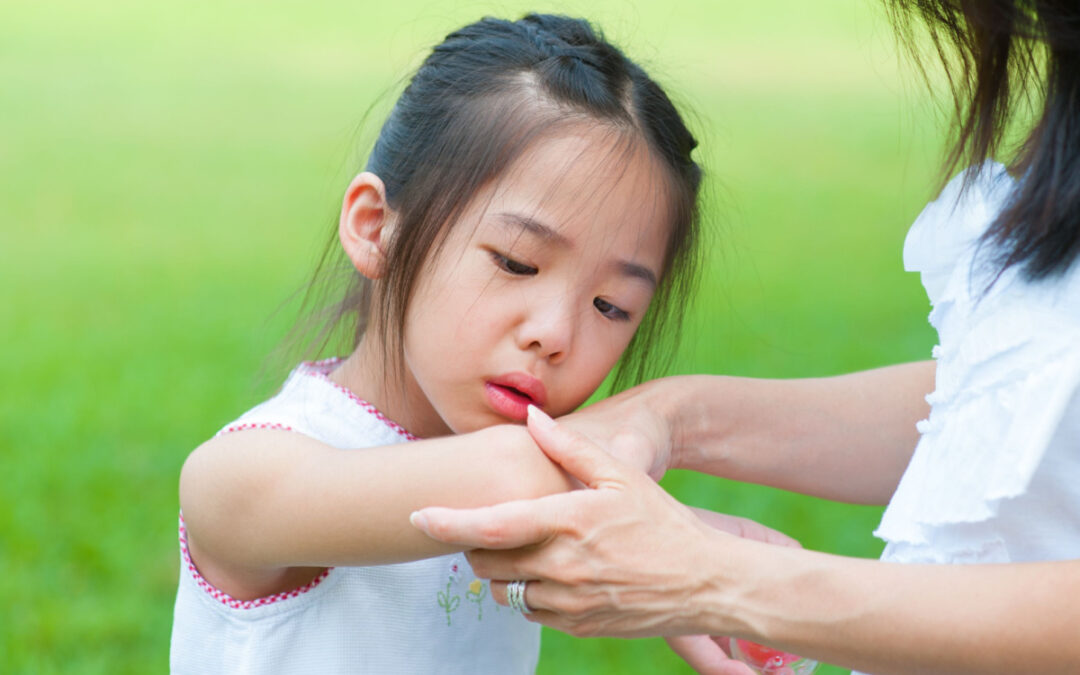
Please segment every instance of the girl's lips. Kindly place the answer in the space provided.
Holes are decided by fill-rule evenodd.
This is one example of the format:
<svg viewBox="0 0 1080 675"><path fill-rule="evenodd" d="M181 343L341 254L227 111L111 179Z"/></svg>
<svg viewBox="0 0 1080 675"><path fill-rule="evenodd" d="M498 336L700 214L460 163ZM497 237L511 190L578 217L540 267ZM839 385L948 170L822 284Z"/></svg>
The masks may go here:
<svg viewBox="0 0 1080 675"><path fill-rule="evenodd" d="M546 403L546 389L540 380L524 373L512 373L489 380L485 384L485 391L489 404L498 414L516 421L524 421L527 416L527 406L531 404L542 408Z"/></svg>
<svg viewBox="0 0 1080 675"><path fill-rule="evenodd" d="M524 421L527 416L528 405L532 404L532 400L511 388L488 382L485 385L485 392L489 405L497 414L515 421Z"/></svg>

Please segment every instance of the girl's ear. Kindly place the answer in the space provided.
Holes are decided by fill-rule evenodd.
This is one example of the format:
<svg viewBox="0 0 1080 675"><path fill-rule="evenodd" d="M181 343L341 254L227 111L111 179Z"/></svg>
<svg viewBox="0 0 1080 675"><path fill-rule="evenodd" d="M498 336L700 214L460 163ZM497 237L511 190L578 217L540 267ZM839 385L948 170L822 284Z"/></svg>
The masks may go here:
<svg viewBox="0 0 1080 675"><path fill-rule="evenodd" d="M339 223L339 235L344 251L360 274L372 280L382 277L385 272L386 259L385 252L396 222L396 215L388 205L382 180L373 173L363 172L352 180L345 193Z"/></svg>

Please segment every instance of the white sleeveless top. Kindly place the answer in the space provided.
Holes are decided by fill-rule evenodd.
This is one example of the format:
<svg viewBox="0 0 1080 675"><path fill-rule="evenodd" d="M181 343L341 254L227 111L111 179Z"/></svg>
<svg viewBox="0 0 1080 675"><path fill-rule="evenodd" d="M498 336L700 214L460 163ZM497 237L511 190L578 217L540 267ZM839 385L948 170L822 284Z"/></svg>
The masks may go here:
<svg viewBox="0 0 1080 675"><path fill-rule="evenodd" d="M1020 270L1011 267L986 291L995 273L988 245L979 247L979 239L1009 200L1016 184L1001 165L987 162L961 195L962 176L953 179L936 201L927 206L911 228L904 247L905 269L919 272L933 307L929 319L938 332L936 390L926 398L932 408L928 419L918 423L921 439L875 534L887 542L881 559L907 563L994 563L1080 559L1080 263L1061 276L1035 283L1025 280Z"/></svg>
<svg viewBox="0 0 1080 675"><path fill-rule="evenodd" d="M188 557L181 520L181 566L170 653L172 674L326 674L533 673L539 654L540 626L526 621L519 613L493 603L487 582L476 578L462 553L394 565L332 568L302 588L257 600L239 601L208 584ZM359 448L389 445L415 439L369 404L327 378L336 360L303 364L293 371L279 394L244 414L220 433L256 428L283 429L301 433L338 448Z"/></svg>

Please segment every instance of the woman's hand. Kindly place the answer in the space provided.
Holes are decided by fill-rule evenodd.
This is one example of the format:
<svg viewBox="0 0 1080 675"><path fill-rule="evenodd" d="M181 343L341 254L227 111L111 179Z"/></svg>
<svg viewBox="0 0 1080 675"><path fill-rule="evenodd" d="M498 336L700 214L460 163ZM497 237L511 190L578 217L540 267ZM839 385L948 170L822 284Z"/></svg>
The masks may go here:
<svg viewBox="0 0 1080 675"><path fill-rule="evenodd" d="M669 647L684 660L700 675L755 675L754 671L747 665L731 658L721 645L727 645L727 638L716 638L705 635L666 637Z"/></svg>
<svg viewBox="0 0 1080 675"><path fill-rule="evenodd" d="M674 432L672 424L661 403L666 397L660 390L667 384L663 379L645 383L593 404L559 419L559 424L578 432L606 450L611 455L632 466L640 469L658 481L673 464Z"/></svg>
<svg viewBox="0 0 1080 675"><path fill-rule="evenodd" d="M754 675L754 671L744 664L731 658L727 649L730 639L723 636L695 635L667 637L668 646L700 675ZM705 523L716 529L741 537L781 546L801 548L801 544L796 540L784 534L751 520L691 507L697 516Z"/></svg>
<svg viewBox="0 0 1080 675"><path fill-rule="evenodd" d="M413 512L412 522L434 538L466 548L488 548L469 553L477 574L491 578L493 597L506 605L506 581L526 580L525 602L537 611L527 617L575 635L647 636L730 635L822 661L869 672L892 673L929 672L958 673L1078 672L1080 645L1073 637L1080 618L1080 560L978 565L901 565L770 546L714 530L666 493L645 474L608 455L584 436L533 414L528 427L549 458L583 483L587 489L461 511L432 507ZM731 675L731 668L715 653L693 652L705 668ZM675 641L678 649L708 646L700 639Z"/></svg>
<svg viewBox="0 0 1080 675"><path fill-rule="evenodd" d="M527 580L525 602L534 610L529 618L577 636L603 635L629 637L694 634L720 625L724 631L729 625L705 620L718 589L731 584L711 561L728 558L739 539L705 524L694 512L676 501L645 474L612 457L583 436L555 423L537 410L529 418L529 430L548 455L589 489L478 509L454 511L434 506L414 513L413 523L437 540L480 549L468 554L476 575L492 579L492 592L497 601L506 605L506 581ZM745 521L725 520L736 529L746 527Z"/></svg>

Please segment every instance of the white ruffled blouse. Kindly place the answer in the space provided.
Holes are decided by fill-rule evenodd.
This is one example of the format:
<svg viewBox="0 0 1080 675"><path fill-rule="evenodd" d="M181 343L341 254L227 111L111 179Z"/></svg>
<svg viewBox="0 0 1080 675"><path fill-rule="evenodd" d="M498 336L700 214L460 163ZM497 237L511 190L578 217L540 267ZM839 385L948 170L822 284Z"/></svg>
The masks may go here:
<svg viewBox="0 0 1080 675"><path fill-rule="evenodd" d="M933 308L928 319L938 332L936 390L926 398L931 405L930 417L918 424L921 439L875 534L887 542L882 559L903 562L955 563L1027 561L1080 558L1080 265L1074 265L1065 275L1038 282L1027 281L1020 270L1011 267L995 281L991 247L978 240L1009 199L1016 184L1001 165L987 162L972 177L966 190L961 175L951 181L937 200L927 206L910 229L904 248L905 269L920 272Z"/></svg>

